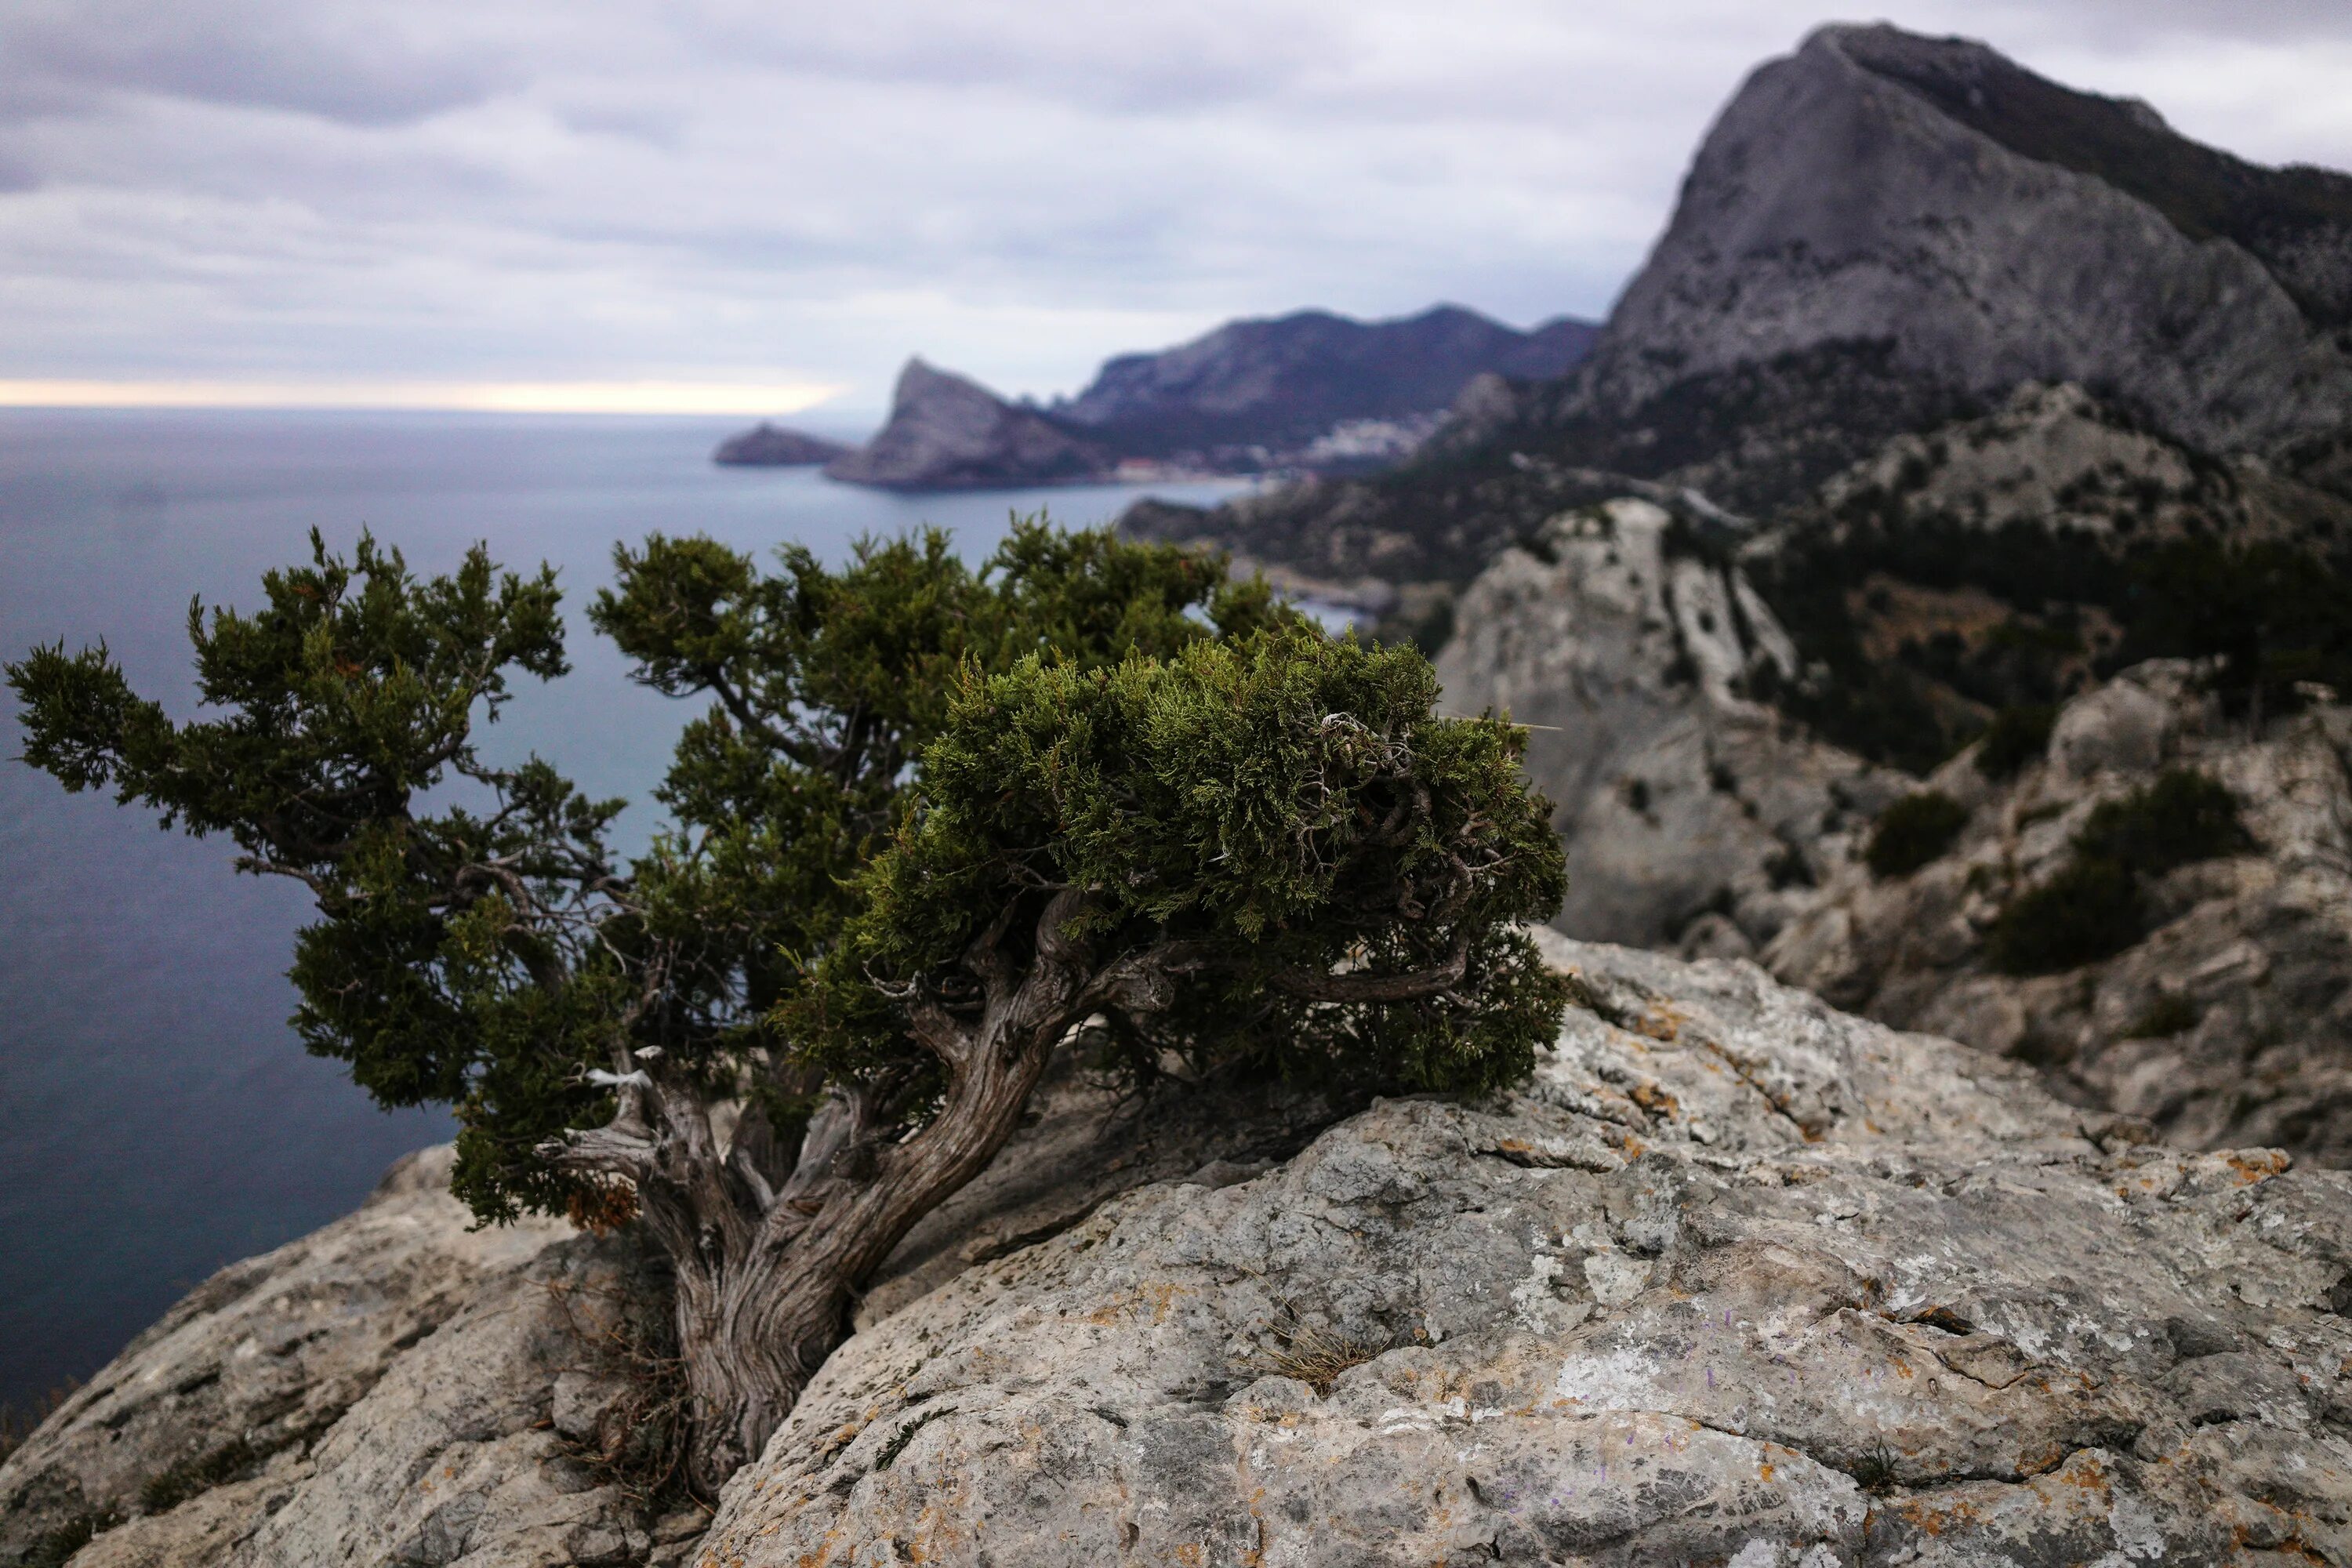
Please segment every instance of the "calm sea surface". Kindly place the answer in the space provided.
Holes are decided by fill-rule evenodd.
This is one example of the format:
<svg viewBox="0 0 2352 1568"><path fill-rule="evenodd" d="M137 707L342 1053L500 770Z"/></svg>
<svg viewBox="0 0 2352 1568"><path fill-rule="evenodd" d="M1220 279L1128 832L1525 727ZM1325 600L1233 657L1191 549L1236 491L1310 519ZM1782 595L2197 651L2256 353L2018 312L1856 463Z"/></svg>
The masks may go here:
<svg viewBox="0 0 2352 1568"><path fill-rule="evenodd" d="M352 1208L397 1154L449 1135L444 1114L378 1111L329 1063L305 1056L285 1024L293 998L281 972L308 906L296 885L233 875L228 845L160 832L149 816L92 795L74 796L16 761L23 742L12 697L0 700L0 1401L17 1404L94 1370L188 1288L226 1261L276 1246ZM252 606L262 570L302 558L311 526L343 552L365 525L425 572L449 570L478 539L505 565L557 564L565 591L573 674L547 687L528 679L486 749L497 759L545 754L594 795L645 800L688 710L625 681L620 658L585 626L580 606L608 578L611 545L653 531L703 531L747 550L798 540L835 559L856 535L938 522L975 559L1002 536L1009 511L1045 509L1072 525L1108 520L1139 492L1118 487L908 498L829 485L809 470L719 470L706 455L739 421L422 416L68 413L0 411L0 657L14 658L37 641L108 642L136 686L184 719L196 713L184 625L189 599ZM654 819L645 805L623 818L624 844L641 845ZM1156 486L1171 499L1211 500L1236 485Z"/></svg>

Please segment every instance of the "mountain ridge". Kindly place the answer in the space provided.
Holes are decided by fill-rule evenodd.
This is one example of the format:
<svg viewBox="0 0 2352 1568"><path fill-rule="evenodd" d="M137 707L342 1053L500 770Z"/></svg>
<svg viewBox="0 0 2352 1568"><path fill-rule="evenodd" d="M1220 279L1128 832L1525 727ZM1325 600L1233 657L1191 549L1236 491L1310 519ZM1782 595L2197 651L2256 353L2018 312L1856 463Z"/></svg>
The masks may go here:
<svg viewBox="0 0 2352 1568"><path fill-rule="evenodd" d="M1138 472L1254 473L1288 468L1360 471L1407 456L1473 380L1497 375L1549 376L1570 369L1589 348L1599 328L1573 318L1559 317L1522 332L1458 306L1442 305L1411 317L1366 322L1319 310L1231 322L1168 350L1116 356L1077 395L1045 405L1006 399L975 382L913 358L901 374L889 419L867 447L828 464L827 476L848 482L911 489L975 488L1103 479Z"/></svg>

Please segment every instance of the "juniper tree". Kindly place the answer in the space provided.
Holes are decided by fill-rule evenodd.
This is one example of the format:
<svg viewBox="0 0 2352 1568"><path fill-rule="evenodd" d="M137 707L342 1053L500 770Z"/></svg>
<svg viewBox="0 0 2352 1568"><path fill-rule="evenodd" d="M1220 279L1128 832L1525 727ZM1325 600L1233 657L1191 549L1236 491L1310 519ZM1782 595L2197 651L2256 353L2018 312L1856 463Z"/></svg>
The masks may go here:
<svg viewBox="0 0 2352 1568"><path fill-rule="evenodd" d="M845 1330L854 1293L908 1229L1000 1152L1055 1049L1087 1049L1105 1069L1149 1079L1169 1068L1348 1077L1412 1089L1476 1091L1517 1079L1554 1028L1565 995L1519 926L1554 911L1564 890L1561 850L1517 773L1518 732L1500 721L1437 717L1433 673L1419 653L1331 638L1207 558L1024 523L982 570L965 568L939 532L859 546L838 570L793 548L772 572L708 539L656 537L615 553L616 581L589 610L650 687L708 704L686 727L658 795L669 824L625 867L607 845L620 802L590 800L543 760L494 766L477 747L519 671L547 679L566 670L554 575L501 574L478 546L453 575L422 580L364 535L348 563L313 539L310 563L266 575L259 611L189 611L204 717L181 724L134 694L104 649L38 648L7 673L24 705L28 760L75 790L106 786L194 833L228 835L242 869L305 882L319 915L296 939L297 1030L385 1106L450 1102L460 1124L455 1190L487 1222L537 1211L642 1223L674 1263L676 1322L695 1399L694 1478L708 1489L758 1452Z"/></svg>

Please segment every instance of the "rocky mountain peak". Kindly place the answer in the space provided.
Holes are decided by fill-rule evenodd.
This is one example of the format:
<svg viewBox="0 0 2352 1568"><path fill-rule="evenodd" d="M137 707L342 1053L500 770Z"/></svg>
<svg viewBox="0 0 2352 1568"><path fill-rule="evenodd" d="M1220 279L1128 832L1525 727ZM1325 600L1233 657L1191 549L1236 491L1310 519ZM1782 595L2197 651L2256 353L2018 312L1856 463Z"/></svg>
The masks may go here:
<svg viewBox="0 0 2352 1568"><path fill-rule="evenodd" d="M1724 110L1698 152L1669 227L1615 311L1596 353L1583 409L1628 411L1682 379L1837 345L1892 345L1891 374L1982 395L2032 380L2084 382L2142 411L2174 435L2212 450L2275 449L2352 422L2352 354L2338 335L2352 297L2352 177L2309 169L2266 170L2176 135L2146 106L2075 91L2035 75L1979 43L1926 38L1884 26L1823 27L1792 55L1760 67Z"/></svg>
<svg viewBox="0 0 2352 1568"><path fill-rule="evenodd" d="M898 378L889 421L869 444L828 464L824 473L835 479L888 488L928 489L1078 480L1100 476L1111 468L1111 454L1031 410L1010 404L976 382L936 368L917 356L909 360Z"/></svg>

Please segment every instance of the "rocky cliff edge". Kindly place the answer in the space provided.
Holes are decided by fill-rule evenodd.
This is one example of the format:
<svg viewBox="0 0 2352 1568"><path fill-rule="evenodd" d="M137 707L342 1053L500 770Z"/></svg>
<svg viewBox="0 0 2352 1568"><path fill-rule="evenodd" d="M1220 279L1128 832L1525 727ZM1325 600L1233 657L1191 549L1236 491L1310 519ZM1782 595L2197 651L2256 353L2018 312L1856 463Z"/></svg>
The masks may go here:
<svg viewBox="0 0 2352 1568"><path fill-rule="evenodd" d="M1743 963L1680 961L1546 936L1554 962L1580 977L1582 1001L1527 1089L1477 1106L1420 1099L1378 1101L1281 1160L1224 1158L1086 1204L971 1253L952 1276L871 1321L834 1356L764 1456L729 1485L713 1521L634 1517L545 1453L584 1398L558 1349L530 1354L541 1272L590 1268L599 1242L531 1240L436 1331L402 1351L306 1455L100 1533L73 1563L694 1563L737 1568L829 1563L2352 1563L2352 1178L2259 1150L2189 1155L2144 1142L2144 1128L2060 1105L2021 1067L1840 1014ZM0 1496L15 1500L107 1446L102 1415L131 1376L158 1387L202 1357L162 1361L151 1335L0 1471ZM1034 1189L1049 1115L999 1161ZM290 1288L309 1241L246 1268ZM225 1365L247 1341L226 1318L205 1353ZM184 1336L216 1305L174 1312ZM499 1335L504 1360L467 1361Z"/></svg>

